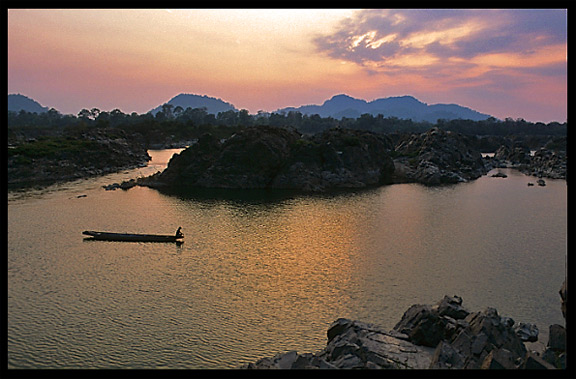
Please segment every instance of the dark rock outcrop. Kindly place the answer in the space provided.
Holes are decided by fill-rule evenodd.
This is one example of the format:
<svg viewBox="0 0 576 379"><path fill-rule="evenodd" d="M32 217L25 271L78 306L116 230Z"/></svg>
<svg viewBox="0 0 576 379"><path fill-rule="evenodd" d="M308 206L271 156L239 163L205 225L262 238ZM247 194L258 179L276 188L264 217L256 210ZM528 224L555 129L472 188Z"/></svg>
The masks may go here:
<svg viewBox="0 0 576 379"><path fill-rule="evenodd" d="M531 156L529 147L519 142L515 142L512 144L506 144L499 147L492 158L486 158L486 166L490 168L503 167L515 168L526 174L542 178L542 177L554 179L565 179L567 170L566 137L554 139L550 141L543 147L537 150Z"/></svg>
<svg viewBox="0 0 576 379"><path fill-rule="evenodd" d="M472 313L467 316L464 321L468 325L463 328L448 342L450 345L460 357L461 361L461 366L453 366L450 368L480 369L483 366L492 366L491 360L495 359L506 367L503 361L508 362L513 362L517 365L522 361L527 351L522 341L516 334L513 328L514 321L510 318L500 317L495 309L488 307L485 311ZM443 362L433 362L433 364L441 365ZM492 357L489 356L492 351Z"/></svg>
<svg viewBox="0 0 576 379"><path fill-rule="evenodd" d="M469 181L484 175L487 171L484 165L480 151L475 149L468 137L452 132L434 128L425 133L413 135L396 145L394 162L396 167L394 182L415 182L430 185L448 184Z"/></svg>
<svg viewBox="0 0 576 379"><path fill-rule="evenodd" d="M524 323L520 323L516 326L515 331L516 333L521 340L525 342L537 342L539 333L538 327L534 324Z"/></svg>
<svg viewBox="0 0 576 379"><path fill-rule="evenodd" d="M530 163L525 167L521 167L521 171L529 175L554 179L566 179L566 164L567 160L565 152L554 151L543 148L536 151L530 160Z"/></svg>
<svg viewBox="0 0 576 379"><path fill-rule="evenodd" d="M224 142L219 141L210 135L203 135L198 142L171 159L166 170L142 182L152 187L222 188L231 189L262 189L266 188L299 190L315 192L341 188L359 188L390 183L394 167L390 154L391 146L386 138L369 132L340 129L334 129L308 137L287 129L261 126L243 129Z"/></svg>
<svg viewBox="0 0 576 379"><path fill-rule="evenodd" d="M462 321L469 313L466 309L462 307L462 299L457 296L445 296L440 302L433 306L425 305L412 305L404 314L400 322L395 325L393 329L408 336L408 339L415 344L433 347L437 346L440 341L450 339L455 333L459 329L465 325Z"/></svg>
<svg viewBox="0 0 576 379"><path fill-rule="evenodd" d="M306 353L301 355L294 351L279 354L272 358L264 358L256 362L245 365L241 368L254 369L308 369L312 368L335 369L357 369L361 368L374 369L384 368L389 369L424 369L429 367L434 350L428 347L418 346L400 337L392 332L386 332L374 325L342 318L335 321L328 330L328 342L326 348L315 354Z"/></svg>
<svg viewBox="0 0 576 379"><path fill-rule="evenodd" d="M516 164L514 165L528 164L530 161L530 151L528 147L519 143L515 143L511 146L503 145L499 147L496 151L494 155L494 159L501 161L508 162L508 164Z"/></svg>
<svg viewBox="0 0 576 379"><path fill-rule="evenodd" d="M271 358L264 358L241 367L249 369L452 369L543 369L566 368L566 333L564 327L557 325L550 326L550 337L546 351L541 354L528 350L524 342L537 340L538 331L535 325L520 323L516 326L513 319L499 315L496 309L488 308L481 312L470 312L462 307L462 299L457 296L446 296L435 305L414 305L409 308L392 330L386 331L372 324L341 318L332 323L327 332L327 346L320 352L299 354L295 351L280 353Z"/></svg>

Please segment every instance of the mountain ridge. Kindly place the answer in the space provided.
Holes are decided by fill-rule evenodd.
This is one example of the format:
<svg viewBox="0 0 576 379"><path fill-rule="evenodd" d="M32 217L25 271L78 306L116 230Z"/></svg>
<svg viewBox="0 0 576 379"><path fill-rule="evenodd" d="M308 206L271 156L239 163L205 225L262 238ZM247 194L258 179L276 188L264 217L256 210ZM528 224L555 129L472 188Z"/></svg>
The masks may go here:
<svg viewBox="0 0 576 379"><path fill-rule="evenodd" d="M439 119L470 119L476 121L482 120L493 117L487 114L484 114L467 107L456 104L435 104L429 105L409 95L384 98L380 98L370 101L355 98L345 94L338 94L327 100L321 105L303 105L299 107L291 107L281 108L276 111L278 113L285 113L293 111L308 115L314 114L318 114L322 117L331 117L339 119L343 117L352 118L357 118L366 113L370 114L374 116L381 114L385 117L394 117L406 119L411 119L414 121L426 121L435 122Z"/></svg>
<svg viewBox="0 0 576 379"><path fill-rule="evenodd" d="M493 116L456 104L427 104L409 95L380 98L369 101L352 97L346 94L337 94L326 100L321 105L315 104L310 104L293 107L280 108L270 113L287 113L291 111L299 112L305 115L317 114L322 117L332 117L336 119L349 118L358 118L363 114L370 114L374 116L381 114L385 117L396 117L400 119L411 119L415 121L428 121L434 123L439 119L467 119L475 121L488 119ZM173 109L179 106L183 108L206 108L207 113L216 114L222 112L239 110L233 104L216 97L186 93L181 93L147 112L155 115L162 110L163 105L167 104L172 105ZM29 112L42 113L48 111L49 107L44 107L31 98L20 94L8 94L8 110L17 112L23 109Z"/></svg>
<svg viewBox="0 0 576 379"><path fill-rule="evenodd" d="M201 95L184 93L180 93L172 98L168 101L147 112L155 115L160 111L161 111L164 104L169 104L175 107L180 106L184 109L189 108L206 108L207 113L215 114L231 110L237 111L234 105L219 98L212 97L205 95Z"/></svg>
<svg viewBox="0 0 576 379"><path fill-rule="evenodd" d="M43 106L35 100L24 95L20 94L8 94L8 106L7 110L17 112L24 110L28 112L37 113L41 113L48 112L49 108Z"/></svg>

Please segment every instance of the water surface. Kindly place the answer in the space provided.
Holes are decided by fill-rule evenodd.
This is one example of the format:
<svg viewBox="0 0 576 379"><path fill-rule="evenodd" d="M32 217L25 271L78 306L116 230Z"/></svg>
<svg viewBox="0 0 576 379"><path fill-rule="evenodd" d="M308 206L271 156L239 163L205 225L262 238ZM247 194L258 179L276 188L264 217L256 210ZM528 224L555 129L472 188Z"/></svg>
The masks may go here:
<svg viewBox="0 0 576 379"><path fill-rule="evenodd" d="M308 196L262 191L237 195L167 194L139 186L127 191L105 191L101 186L162 170L173 151L150 151L153 159L147 167L8 196L8 363L10 368L230 368L284 351L315 352L325 347L327 326L338 317L357 319L392 328L409 306L415 303L433 304L445 295L461 295L468 310L481 310L490 306L520 322L535 322L542 332L552 323L563 324L558 291L566 275L567 187L564 180L547 180L547 187L526 186L536 180L513 170L503 170L509 178L483 177L473 182L444 187L427 187L415 184L400 184L352 193ZM181 225L186 237L183 245L89 241L80 234L84 230L174 234Z"/></svg>

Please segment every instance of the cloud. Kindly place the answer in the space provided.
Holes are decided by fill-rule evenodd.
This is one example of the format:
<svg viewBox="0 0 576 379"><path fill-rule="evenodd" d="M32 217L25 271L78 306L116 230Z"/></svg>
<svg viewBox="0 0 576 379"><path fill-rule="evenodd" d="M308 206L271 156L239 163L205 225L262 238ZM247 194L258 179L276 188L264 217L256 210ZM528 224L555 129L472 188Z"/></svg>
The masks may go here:
<svg viewBox="0 0 576 379"><path fill-rule="evenodd" d="M546 46L566 43L567 23L565 10L477 10L461 9L451 10L445 9L405 10L396 9L392 10L371 10L359 11L352 16L342 21L331 33L318 36L312 40L317 51L332 58L352 62L370 68L391 69L410 65L406 57L424 57L424 61L432 64L442 62L447 62L451 59L471 59L481 55L503 53L530 54Z"/></svg>
<svg viewBox="0 0 576 379"><path fill-rule="evenodd" d="M567 67L567 9L392 9L388 10L361 10L342 20L329 31L315 36L312 40L316 53L360 69L366 76L363 85L379 97L383 91L390 95L395 95L394 91L416 95L433 102L459 101L498 117L515 116L536 119L566 119Z"/></svg>

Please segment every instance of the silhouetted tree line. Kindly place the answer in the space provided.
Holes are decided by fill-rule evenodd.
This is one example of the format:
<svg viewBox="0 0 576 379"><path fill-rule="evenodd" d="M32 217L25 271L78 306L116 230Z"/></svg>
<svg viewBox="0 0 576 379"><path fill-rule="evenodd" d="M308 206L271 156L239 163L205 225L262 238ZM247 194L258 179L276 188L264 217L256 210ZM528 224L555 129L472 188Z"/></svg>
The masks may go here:
<svg viewBox="0 0 576 379"><path fill-rule="evenodd" d="M240 128L256 125L267 125L295 129L304 134L315 134L334 127L371 131L386 134L399 133L419 133L427 131L434 126L467 135L490 136L529 136L565 136L567 131L567 122L534 123L519 119L508 118L501 120L490 118L480 121L464 120L460 119L452 120L439 119L436 124L425 121L421 122L378 115L364 114L357 118L342 118L341 120L317 115L305 115L295 111L284 113L267 113L261 111L254 115L250 115L247 110L221 112L216 115L208 113L206 108L183 108L165 104L156 115L150 113L140 114L134 113L126 114L117 108L109 112L96 109L83 109L76 115L64 115L53 109L40 114L23 111L17 112L8 111L8 143L16 143L43 136L79 136L91 128L115 128L123 130L129 134L141 139L147 146L164 143L168 140L179 141L195 139L206 133L211 133L220 138L227 138Z"/></svg>

